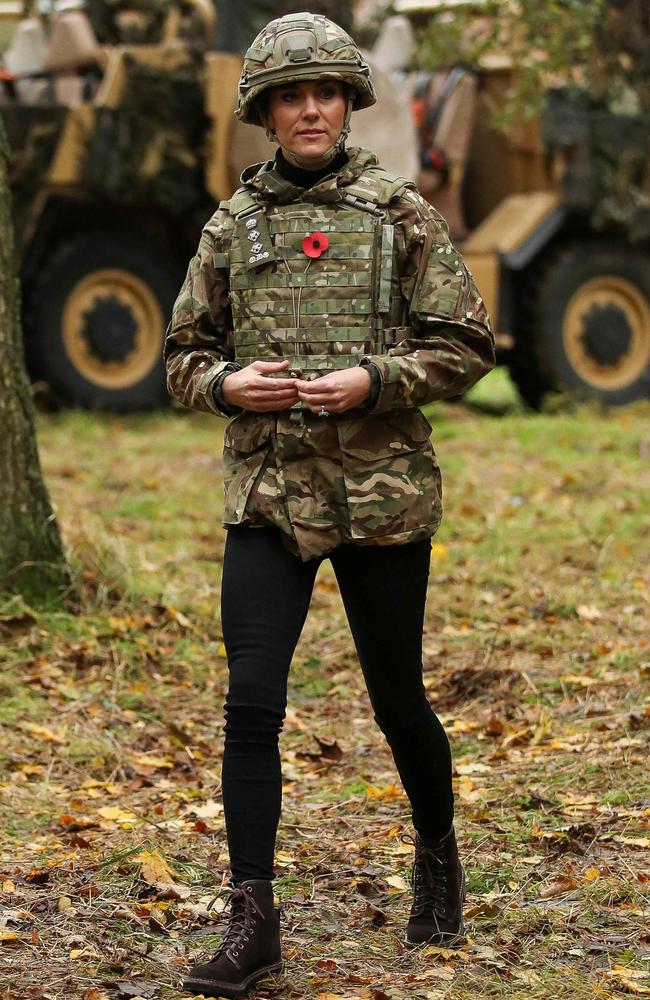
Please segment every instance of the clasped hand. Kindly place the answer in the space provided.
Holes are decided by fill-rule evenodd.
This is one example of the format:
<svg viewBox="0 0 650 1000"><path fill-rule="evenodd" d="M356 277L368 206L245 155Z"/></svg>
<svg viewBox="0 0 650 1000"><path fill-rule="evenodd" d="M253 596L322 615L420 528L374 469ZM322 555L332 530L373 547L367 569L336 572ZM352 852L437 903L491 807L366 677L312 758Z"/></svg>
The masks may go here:
<svg viewBox="0 0 650 1000"><path fill-rule="evenodd" d="M274 378L273 374L289 369L289 361L267 362L257 361L239 371L231 373L223 380L222 389L224 399L227 404L256 412L262 412L288 409L301 399L313 413L319 413L322 406L330 413L340 413L359 406L368 398L372 382L370 374L364 367L355 367L332 372L310 381L292 377Z"/></svg>

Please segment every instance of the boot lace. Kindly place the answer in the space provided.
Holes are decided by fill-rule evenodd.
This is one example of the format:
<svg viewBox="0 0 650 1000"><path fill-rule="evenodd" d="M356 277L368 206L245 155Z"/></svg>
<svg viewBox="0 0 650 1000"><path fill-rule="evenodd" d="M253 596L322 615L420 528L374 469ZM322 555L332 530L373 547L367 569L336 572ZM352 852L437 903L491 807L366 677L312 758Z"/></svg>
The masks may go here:
<svg viewBox="0 0 650 1000"><path fill-rule="evenodd" d="M413 891L413 913L419 915L431 910L435 918L439 917L445 919L446 915L447 889L447 874L446 853L443 845L438 849L424 846L419 839L408 835L403 835L400 839L405 843L409 843L415 847L415 856L411 876L411 883Z"/></svg>
<svg viewBox="0 0 650 1000"><path fill-rule="evenodd" d="M213 906L217 898L227 895L230 908L229 921L224 936L211 961L214 961L224 953L236 967L240 968L238 956L252 935L256 922L256 914L264 920L264 914L250 893L238 884L222 893L218 893L209 904L208 910Z"/></svg>

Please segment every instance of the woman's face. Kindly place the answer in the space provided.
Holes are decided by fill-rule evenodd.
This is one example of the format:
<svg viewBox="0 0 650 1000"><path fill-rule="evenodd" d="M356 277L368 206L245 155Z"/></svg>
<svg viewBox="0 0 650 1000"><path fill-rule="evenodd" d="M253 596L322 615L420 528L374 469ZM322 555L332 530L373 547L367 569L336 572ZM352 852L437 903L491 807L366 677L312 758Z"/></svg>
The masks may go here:
<svg viewBox="0 0 650 1000"><path fill-rule="evenodd" d="M267 117L270 127L274 130L280 145L298 156L318 158L335 144L343 128L347 103L342 84L335 80L299 81L271 88L268 93Z"/></svg>

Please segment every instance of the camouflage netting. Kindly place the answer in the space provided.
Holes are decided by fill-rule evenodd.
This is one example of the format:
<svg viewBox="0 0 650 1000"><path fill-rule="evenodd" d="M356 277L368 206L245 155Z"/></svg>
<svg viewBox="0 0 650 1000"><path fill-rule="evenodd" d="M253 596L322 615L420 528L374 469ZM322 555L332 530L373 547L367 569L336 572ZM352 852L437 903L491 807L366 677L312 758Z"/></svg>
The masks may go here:
<svg viewBox="0 0 650 1000"><path fill-rule="evenodd" d="M34 204L34 194L41 189L59 140L66 112L64 107L29 107L21 105L6 105L1 109L11 152L9 180L12 192L12 207L16 244L20 247L32 216Z"/></svg>
<svg viewBox="0 0 650 1000"><path fill-rule="evenodd" d="M208 120L204 114L199 62L172 72L151 68L132 60L128 70L128 80L122 104L117 109L101 108L96 109L95 128L89 140L84 175L88 187L101 197L118 197L122 200L141 203L145 200L160 204L171 214L180 215L199 201L204 190L202 151Z"/></svg>
<svg viewBox="0 0 650 1000"><path fill-rule="evenodd" d="M606 0L604 13L599 21L595 36L594 55L590 69L591 91L603 96L610 101L632 103L650 115L650 5L647 0Z"/></svg>
<svg viewBox="0 0 650 1000"><path fill-rule="evenodd" d="M100 44L128 44L155 43L161 40L163 24L172 5L172 0L86 0L86 9L96 36Z"/></svg>
<svg viewBox="0 0 650 1000"><path fill-rule="evenodd" d="M546 147L551 152L563 151L567 158L567 168L564 178L564 189L568 202L577 209L588 213L593 227L600 230L620 225L634 242L650 240L650 114L642 112L632 115L615 114L597 102L584 90L563 88L550 92L543 118L543 136Z"/></svg>

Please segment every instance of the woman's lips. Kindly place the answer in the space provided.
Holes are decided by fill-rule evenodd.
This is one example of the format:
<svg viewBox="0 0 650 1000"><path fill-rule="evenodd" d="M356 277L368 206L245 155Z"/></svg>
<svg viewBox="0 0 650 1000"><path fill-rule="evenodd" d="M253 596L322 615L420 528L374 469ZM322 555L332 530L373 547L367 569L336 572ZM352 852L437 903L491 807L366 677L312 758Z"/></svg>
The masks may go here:
<svg viewBox="0 0 650 1000"><path fill-rule="evenodd" d="M299 136L310 137L317 137L325 134L325 130L304 130L297 133Z"/></svg>

